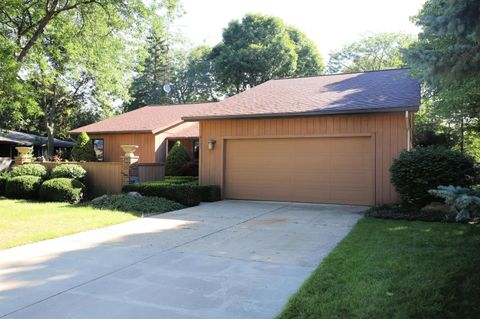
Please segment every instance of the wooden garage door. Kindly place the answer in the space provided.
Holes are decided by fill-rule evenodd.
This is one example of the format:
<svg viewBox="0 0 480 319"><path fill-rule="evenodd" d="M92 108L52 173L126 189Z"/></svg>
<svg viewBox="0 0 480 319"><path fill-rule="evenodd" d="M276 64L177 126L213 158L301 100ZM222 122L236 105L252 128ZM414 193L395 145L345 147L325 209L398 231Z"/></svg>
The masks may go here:
<svg viewBox="0 0 480 319"><path fill-rule="evenodd" d="M225 141L224 189L226 198L308 202L321 203L372 205L374 201L374 160L371 137L344 137L298 138L246 139L230 139Z"/></svg>

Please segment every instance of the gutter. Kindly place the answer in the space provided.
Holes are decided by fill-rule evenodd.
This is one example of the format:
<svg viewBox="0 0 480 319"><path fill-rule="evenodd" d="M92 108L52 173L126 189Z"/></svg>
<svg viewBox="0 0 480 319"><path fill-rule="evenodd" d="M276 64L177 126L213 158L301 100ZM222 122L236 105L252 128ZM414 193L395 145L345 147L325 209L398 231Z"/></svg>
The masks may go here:
<svg viewBox="0 0 480 319"><path fill-rule="evenodd" d="M407 112L412 111L414 112L419 110L419 106L411 106L407 107L403 107L382 109L383 108L342 110L320 111L298 112L271 113L249 114L221 115L199 116L191 116L181 117L185 121L197 121L206 120L229 119L240 119L263 118L290 117L315 116L320 116L348 114L361 114L382 113L401 112L405 111Z"/></svg>

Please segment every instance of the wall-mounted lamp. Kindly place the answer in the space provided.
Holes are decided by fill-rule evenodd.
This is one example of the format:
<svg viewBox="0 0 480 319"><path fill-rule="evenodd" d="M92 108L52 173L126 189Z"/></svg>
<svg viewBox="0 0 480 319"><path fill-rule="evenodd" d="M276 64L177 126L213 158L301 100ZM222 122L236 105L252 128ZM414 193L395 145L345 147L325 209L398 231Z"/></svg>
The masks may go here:
<svg viewBox="0 0 480 319"><path fill-rule="evenodd" d="M216 142L216 140L215 139L211 139L208 143L208 148L209 150L213 150L215 146Z"/></svg>

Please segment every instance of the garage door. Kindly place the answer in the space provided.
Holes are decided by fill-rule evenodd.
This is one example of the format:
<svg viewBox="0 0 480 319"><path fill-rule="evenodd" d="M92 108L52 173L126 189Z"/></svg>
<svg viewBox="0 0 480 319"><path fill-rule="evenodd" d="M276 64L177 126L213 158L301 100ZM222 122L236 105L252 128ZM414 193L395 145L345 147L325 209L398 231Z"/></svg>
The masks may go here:
<svg viewBox="0 0 480 319"><path fill-rule="evenodd" d="M290 201L321 203L370 205L374 204L374 160L371 137L286 138L260 139L230 139L225 141L224 189L226 198L239 199Z"/></svg>

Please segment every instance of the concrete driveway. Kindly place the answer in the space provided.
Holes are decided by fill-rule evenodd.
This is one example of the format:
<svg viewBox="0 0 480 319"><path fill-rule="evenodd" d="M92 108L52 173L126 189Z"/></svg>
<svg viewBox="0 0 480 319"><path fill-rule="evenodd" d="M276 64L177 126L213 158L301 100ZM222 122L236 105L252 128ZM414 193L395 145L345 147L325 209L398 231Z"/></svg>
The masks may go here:
<svg viewBox="0 0 480 319"><path fill-rule="evenodd" d="M242 201L222 201L95 230L0 251L0 318L63 318L116 318L273 318L318 264L347 233L360 217L365 207Z"/></svg>

